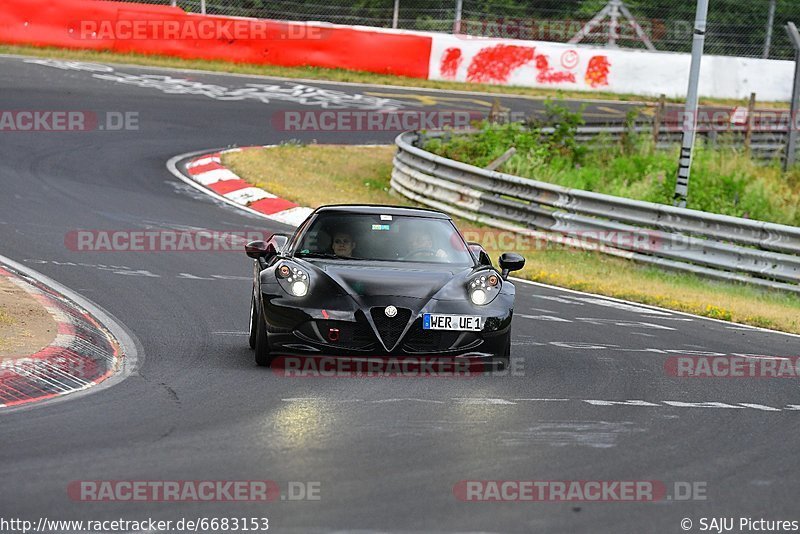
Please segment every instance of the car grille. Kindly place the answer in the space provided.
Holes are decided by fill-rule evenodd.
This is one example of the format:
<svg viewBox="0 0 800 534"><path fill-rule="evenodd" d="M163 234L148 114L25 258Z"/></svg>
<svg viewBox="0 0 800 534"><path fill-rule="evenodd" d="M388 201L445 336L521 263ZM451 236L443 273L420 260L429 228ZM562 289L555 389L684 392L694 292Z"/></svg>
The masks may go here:
<svg viewBox="0 0 800 534"><path fill-rule="evenodd" d="M359 310L355 315L357 321L352 336L353 342L358 345L359 348L373 348L375 344L375 337L368 323L364 314Z"/></svg>
<svg viewBox="0 0 800 534"><path fill-rule="evenodd" d="M403 347L410 352L430 352L440 350L442 343L443 332L438 330L423 330L415 325L410 331L405 340Z"/></svg>
<svg viewBox="0 0 800 534"><path fill-rule="evenodd" d="M385 307L373 307L370 312L378 333L387 349L392 350L398 341L411 316L411 310L406 308L397 308L397 314L393 317L387 317L385 313Z"/></svg>
<svg viewBox="0 0 800 534"><path fill-rule="evenodd" d="M422 327L422 321L418 320L413 324L404 340L403 349L409 352L416 353L437 352L442 351L466 349L480 344L482 340L478 334L473 332L447 331L441 330L424 330Z"/></svg>

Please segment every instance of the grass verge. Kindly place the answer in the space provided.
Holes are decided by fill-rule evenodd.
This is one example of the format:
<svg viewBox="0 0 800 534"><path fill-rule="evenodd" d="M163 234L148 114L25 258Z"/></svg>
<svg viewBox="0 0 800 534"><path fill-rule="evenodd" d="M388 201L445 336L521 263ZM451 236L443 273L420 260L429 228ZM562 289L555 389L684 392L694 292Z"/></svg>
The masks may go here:
<svg viewBox="0 0 800 534"><path fill-rule="evenodd" d="M525 269L517 274L521 278L730 321L800 334L800 298L794 295L764 290L745 285L708 280L689 274L668 272L599 253L555 248L541 250L515 250L524 255L527 261ZM389 184L394 146L366 147L323 145L282 145L271 149L251 149L223 156L223 162L244 179L273 193L306 206L316 207L322 204L360 202L410 205L410 201L391 191ZM467 221L457 220L457 224L463 232L487 232L486 228ZM485 246L494 259L501 251L487 241Z"/></svg>
<svg viewBox="0 0 800 534"><path fill-rule="evenodd" d="M115 52L0 44L0 54L9 54L102 63L118 63L156 67L192 69L226 73L309 79L324 81L390 85L414 88L427 88L456 91L478 92L539 98L590 99L629 102L655 102L658 98L605 92L570 91L500 85L424 80L416 78L339 69L329 69L309 66L289 67L266 65L257 65L210 60L190 60L160 55L124 54ZM745 100L701 98L700 105L715 105L729 107L746 104ZM760 108L788 108L788 102L759 102ZM671 102L683 102L683 99L667 99Z"/></svg>

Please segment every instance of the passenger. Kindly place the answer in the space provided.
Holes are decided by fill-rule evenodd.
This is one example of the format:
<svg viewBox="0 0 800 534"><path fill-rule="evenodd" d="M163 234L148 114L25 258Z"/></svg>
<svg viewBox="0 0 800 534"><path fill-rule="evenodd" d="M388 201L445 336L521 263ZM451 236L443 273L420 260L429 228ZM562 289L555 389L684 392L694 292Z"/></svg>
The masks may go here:
<svg viewBox="0 0 800 534"><path fill-rule="evenodd" d="M352 257L353 250L356 248L356 243L351 234L342 231L338 231L334 233L331 246L333 253L338 256L348 258Z"/></svg>

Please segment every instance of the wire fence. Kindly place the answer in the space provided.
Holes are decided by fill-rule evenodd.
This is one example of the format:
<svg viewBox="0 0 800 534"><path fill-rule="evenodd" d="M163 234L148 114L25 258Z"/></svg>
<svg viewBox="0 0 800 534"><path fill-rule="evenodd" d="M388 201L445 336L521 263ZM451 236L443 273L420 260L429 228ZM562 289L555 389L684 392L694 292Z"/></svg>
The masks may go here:
<svg viewBox="0 0 800 534"><path fill-rule="evenodd" d="M354 0L350 2L343 0L157 0L122 0L159 4L176 4L187 11L199 12L204 8L210 14L301 21L319 21L340 24L445 32L458 32L466 35L559 42L570 42L588 22L605 12L580 43L644 49L650 46L658 51L690 52L696 3L692 0ZM800 22L800 2L793 0L710 0L705 50L705 54L792 59L795 53L784 29L788 21Z"/></svg>

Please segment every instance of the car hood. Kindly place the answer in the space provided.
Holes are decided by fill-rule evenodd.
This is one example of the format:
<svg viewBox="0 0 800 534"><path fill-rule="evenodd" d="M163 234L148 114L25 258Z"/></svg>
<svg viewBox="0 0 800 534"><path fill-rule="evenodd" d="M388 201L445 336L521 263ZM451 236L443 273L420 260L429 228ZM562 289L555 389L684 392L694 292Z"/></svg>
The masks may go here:
<svg viewBox="0 0 800 534"><path fill-rule="evenodd" d="M415 300L417 305L409 301L406 305L418 309L433 298L444 300L463 300L467 297L465 289L467 281L473 273L486 267L479 267L422 263L409 263L398 266L397 262L358 262L317 260L304 262L315 271L316 277L323 278L332 283L357 301L361 306L372 306L385 301L385 297L391 297Z"/></svg>

